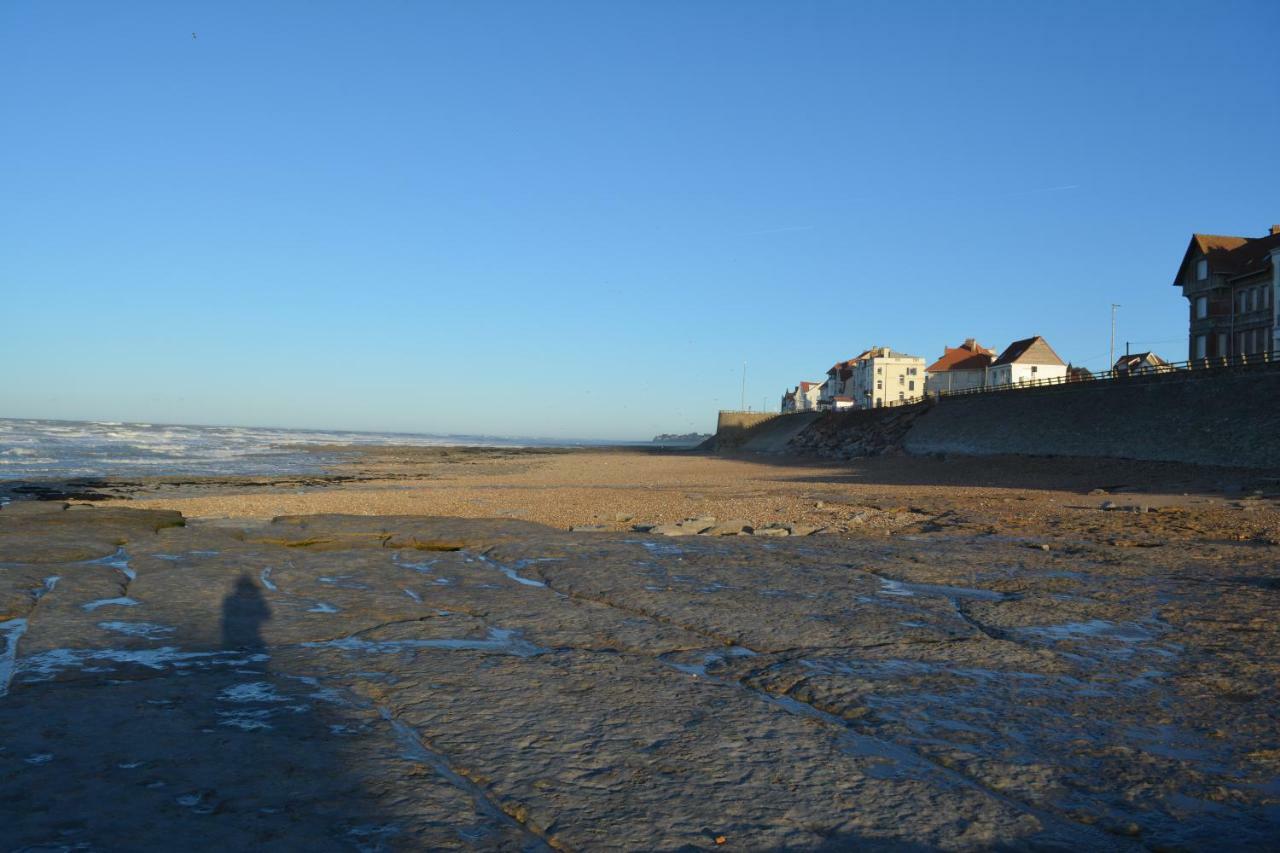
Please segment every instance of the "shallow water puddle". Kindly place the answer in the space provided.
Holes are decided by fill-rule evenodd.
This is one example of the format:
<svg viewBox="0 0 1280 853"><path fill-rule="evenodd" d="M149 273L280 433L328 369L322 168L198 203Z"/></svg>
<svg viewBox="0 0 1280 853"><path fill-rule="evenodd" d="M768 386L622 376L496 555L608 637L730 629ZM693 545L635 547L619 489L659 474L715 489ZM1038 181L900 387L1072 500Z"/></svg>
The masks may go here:
<svg viewBox="0 0 1280 853"><path fill-rule="evenodd" d="M146 622L110 621L97 623L100 629L127 636L139 637L149 639L162 639L175 632L177 628Z"/></svg>
<svg viewBox="0 0 1280 853"><path fill-rule="evenodd" d="M221 701L242 703L247 702L284 702L288 699L279 695L272 683L259 681L239 684L223 689L217 697Z"/></svg>
<svg viewBox="0 0 1280 853"><path fill-rule="evenodd" d="M637 540L626 540L627 542L640 544L651 554L655 556L681 556L686 552L680 546L666 542L660 542Z"/></svg>
<svg viewBox="0 0 1280 853"><path fill-rule="evenodd" d="M0 637L4 642L3 648L0 652L0 697L6 696L15 671L16 654L19 640L28 627L27 619L19 618L0 622Z"/></svg>
<svg viewBox="0 0 1280 853"><path fill-rule="evenodd" d="M53 591L61 578L55 575L44 578L42 586L32 591L32 594L36 601L41 600L44 596Z"/></svg>
<svg viewBox="0 0 1280 853"><path fill-rule="evenodd" d="M104 557L91 560L81 561L85 565L101 565L109 567L122 573L131 581L136 580L136 572L130 568L127 552L123 546L119 546L115 553Z"/></svg>
<svg viewBox="0 0 1280 853"><path fill-rule="evenodd" d="M273 684L263 681L240 683L223 689L217 696L218 701L235 705L259 704L267 707L251 708L239 707L232 710L218 710L219 725L231 727L251 732L272 729L271 718L284 713L302 714L311 711L311 705L304 703L287 704L293 701L290 697L280 695Z"/></svg>
<svg viewBox="0 0 1280 853"><path fill-rule="evenodd" d="M367 584L354 580L354 576L348 575L342 575L338 576L321 576L316 578L319 583L333 586L344 589L348 589L365 590L370 588Z"/></svg>
<svg viewBox="0 0 1280 853"><path fill-rule="evenodd" d="M108 599L100 599L83 604L82 609L87 612L92 612L104 606L138 606L141 602L126 596L122 596Z"/></svg>
<svg viewBox="0 0 1280 853"><path fill-rule="evenodd" d="M516 631L491 627L485 639L414 639L378 641L353 637L324 641L301 643L303 647L319 648L325 647L354 652L382 654L418 649L464 650L492 652L522 657L533 657L550 651L519 638Z"/></svg>
<svg viewBox="0 0 1280 853"><path fill-rule="evenodd" d="M952 598L969 598L992 601L1006 600L1009 596L1003 593L979 588L927 584L898 581L878 576L881 584L881 594L905 597L920 595L928 595Z"/></svg>
<svg viewBox="0 0 1280 853"><path fill-rule="evenodd" d="M432 573L436 564L440 562L439 558L418 562L409 562L401 559L398 552L392 555L392 562L399 567L404 568L420 573Z"/></svg>
<svg viewBox="0 0 1280 853"><path fill-rule="evenodd" d="M700 662L686 663L676 659L677 655L662 656L662 662L679 671L698 677L707 677L707 670L712 665L734 657L750 657L758 655L754 650L735 645L703 652L700 656Z"/></svg>
<svg viewBox="0 0 1280 853"><path fill-rule="evenodd" d="M519 571L530 565L541 562L556 562L556 558L530 559L521 559L511 566L506 565L483 554L474 555L479 561L496 569L511 580L522 585L543 588L547 586L544 582L520 575Z"/></svg>
<svg viewBox="0 0 1280 853"><path fill-rule="evenodd" d="M1154 639L1154 633L1132 622L1118 623L1106 620L1095 619L1089 621L1066 623L1057 625L1030 627L1018 629L1024 633L1049 640L1066 640L1084 638L1102 638L1126 643L1145 642Z"/></svg>
<svg viewBox="0 0 1280 853"><path fill-rule="evenodd" d="M84 671L111 671L110 667L90 666L95 663L133 664L156 670L162 670L169 666L180 668L218 666L239 666L269 660L269 656L263 653L247 654L227 651L187 652L171 646L154 649L122 650L118 649L56 649L25 657L16 666L15 677L20 677L23 684L53 680L60 672L69 669L78 669Z"/></svg>

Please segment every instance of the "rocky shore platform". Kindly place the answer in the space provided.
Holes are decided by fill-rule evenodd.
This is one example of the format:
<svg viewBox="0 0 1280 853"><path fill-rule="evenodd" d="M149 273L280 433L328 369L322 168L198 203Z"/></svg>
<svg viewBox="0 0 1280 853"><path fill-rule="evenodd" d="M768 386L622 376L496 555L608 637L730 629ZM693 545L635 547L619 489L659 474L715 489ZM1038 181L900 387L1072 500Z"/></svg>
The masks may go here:
<svg viewBox="0 0 1280 853"><path fill-rule="evenodd" d="M1275 617L1280 599L1274 508L1258 497L1196 511L1114 497L1078 498L1079 512L987 496L986 502L880 508L896 520L858 535L668 537L624 529L572 532L522 520L350 515L186 519L173 510L15 501L0 512L0 847L25 850L261 849L378 850L1273 849L1280 838L1280 640Z"/></svg>

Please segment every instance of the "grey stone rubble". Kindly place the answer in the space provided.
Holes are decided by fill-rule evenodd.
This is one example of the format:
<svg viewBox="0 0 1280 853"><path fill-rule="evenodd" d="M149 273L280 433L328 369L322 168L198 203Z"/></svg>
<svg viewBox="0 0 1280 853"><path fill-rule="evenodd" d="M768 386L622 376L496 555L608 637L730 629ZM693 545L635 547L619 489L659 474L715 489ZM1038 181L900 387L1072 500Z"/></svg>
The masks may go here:
<svg viewBox="0 0 1280 853"><path fill-rule="evenodd" d="M757 526L744 519L733 519L720 521L709 515L685 520L671 524L636 523L632 525L632 531L640 533L650 533L669 537L692 536L750 536L769 537L792 536L809 536L826 530L824 526L773 522ZM597 526L577 526L572 529L578 531L605 529Z"/></svg>

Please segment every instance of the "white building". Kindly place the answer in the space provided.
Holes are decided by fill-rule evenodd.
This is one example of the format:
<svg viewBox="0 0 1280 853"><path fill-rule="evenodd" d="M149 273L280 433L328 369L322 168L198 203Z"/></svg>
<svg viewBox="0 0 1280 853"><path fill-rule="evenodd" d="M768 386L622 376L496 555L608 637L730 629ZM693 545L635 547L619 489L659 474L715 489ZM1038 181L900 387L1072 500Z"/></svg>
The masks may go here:
<svg viewBox="0 0 1280 853"><path fill-rule="evenodd" d="M836 397L849 397L849 384L852 378L854 369L860 359L864 357L866 352L849 360L837 363L827 371L827 378L820 388L819 403L819 409L826 410L837 408L835 404ZM838 408L848 408L848 405L843 405Z"/></svg>
<svg viewBox="0 0 1280 853"><path fill-rule="evenodd" d="M962 391L981 388L985 385L987 369L995 358L995 352L979 345L971 337L955 348L944 347L944 354L936 361L925 369L926 379L926 394L937 396L942 393Z"/></svg>
<svg viewBox="0 0 1280 853"><path fill-rule="evenodd" d="M1067 366L1041 336L1035 336L1011 343L987 370L986 383L988 387L995 387L1024 384L1054 379L1064 381L1067 374Z"/></svg>
<svg viewBox="0 0 1280 853"><path fill-rule="evenodd" d="M872 347L852 362L852 375L846 384L846 393L854 399L857 408L871 408L908 403L922 398L925 390L925 362L923 358L894 351L887 347Z"/></svg>
<svg viewBox="0 0 1280 853"><path fill-rule="evenodd" d="M781 411L785 413L790 412L798 412L817 411L819 407L819 401L824 383L812 382L800 382L797 387L784 393L782 400Z"/></svg>

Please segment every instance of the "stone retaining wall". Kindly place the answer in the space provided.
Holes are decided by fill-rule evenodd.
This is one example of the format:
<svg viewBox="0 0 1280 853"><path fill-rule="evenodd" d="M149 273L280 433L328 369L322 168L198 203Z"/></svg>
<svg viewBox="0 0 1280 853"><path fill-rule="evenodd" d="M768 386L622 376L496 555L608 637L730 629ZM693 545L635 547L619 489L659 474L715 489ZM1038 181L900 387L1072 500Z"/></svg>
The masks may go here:
<svg viewBox="0 0 1280 853"><path fill-rule="evenodd" d="M842 459L903 450L912 454L948 453L965 455L1026 454L1184 462L1250 468L1280 468L1280 363L953 397L935 403L852 413L825 413L822 416L723 413L714 449L788 451ZM737 416L726 423L723 414Z"/></svg>
<svg viewBox="0 0 1280 853"><path fill-rule="evenodd" d="M948 398L921 414L904 437L902 445L909 453L945 452L972 455L1007 454L1058 455L1136 459L1261 468L1280 467L1280 371L1275 364L1250 368L1165 375Z"/></svg>

